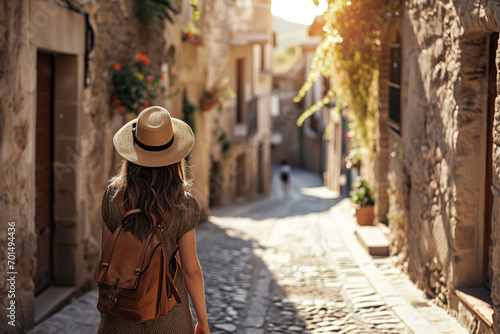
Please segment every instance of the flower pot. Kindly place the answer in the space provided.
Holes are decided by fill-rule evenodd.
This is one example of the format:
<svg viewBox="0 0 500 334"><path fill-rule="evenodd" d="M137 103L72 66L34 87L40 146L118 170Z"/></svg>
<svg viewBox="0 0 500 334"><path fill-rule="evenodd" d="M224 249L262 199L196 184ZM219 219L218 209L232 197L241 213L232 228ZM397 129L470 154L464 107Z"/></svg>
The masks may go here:
<svg viewBox="0 0 500 334"><path fill-rule="evenodd" d="M201 101L201 106L202 110L206 111L210 111L218 102L216 99L212 99L202 98Z"/></svg>
<svg viewBox="0 0 500 334"><path fill-rule="evenodd" d="M183 34L182 37L182 41L185 42L187 41L194 45L198 45L203 46L203 39L199 36L191 35L191 36L187 34Z"/></svg>
<svg viewBox="0 0 500 334"><path fill-rule="evenodd" d="M369 225L373 225L374 217L374 206L367 206L363 207L358 207L356 210L356 215L358 224L364 226Z"/></svg>

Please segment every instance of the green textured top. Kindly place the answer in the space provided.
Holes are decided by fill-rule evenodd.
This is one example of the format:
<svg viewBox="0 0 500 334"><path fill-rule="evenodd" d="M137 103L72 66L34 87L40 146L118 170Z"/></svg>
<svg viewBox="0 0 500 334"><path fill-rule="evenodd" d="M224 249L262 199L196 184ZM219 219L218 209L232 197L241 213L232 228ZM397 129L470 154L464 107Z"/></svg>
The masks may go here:
<svg viewBox="0 0 500 334"><path fill-rule="evenodd" d="M106 314L102 333L194 333L194 328L193 319L189 305L188 295L182 270L179 270L175 280L176 287L182 300L181 304L176 304L168 313L165 317L157 321L140 322L124 319ZM190 194L186 192L186 206L182 209L177 209L169 216L162 229L167 257L170 259L178 245L178 241L184 234L197 227L199 223L200 213L200 208L195 198ZM114 193L114 188L110 185L106 189L103 195L101 211L102 218L108 229L112 232L118 227L121 221L121 216L118 204L112 200Z"/></svg>

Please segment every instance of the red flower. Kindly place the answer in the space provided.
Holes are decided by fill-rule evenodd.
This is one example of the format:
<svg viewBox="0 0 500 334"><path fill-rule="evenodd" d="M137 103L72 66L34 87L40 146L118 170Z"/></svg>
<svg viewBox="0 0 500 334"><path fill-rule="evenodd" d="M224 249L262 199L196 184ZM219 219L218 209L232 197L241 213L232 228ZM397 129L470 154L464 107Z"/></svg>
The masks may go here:
<svg viewBox="0 0 500 334"><path fill-rule="evenodd" d="M159 78L160 76L160 79L164 79L165 77L165 75L164 74L160 74Z"/></svg>
<svg viewBox="0 0 500 334"><path fill-rule="evenodd" d="M194 35L192 31L190 31L186 34L190 37L193 37Z"/></svg>
<svg viewBox="0 0 500 334"><path fill-rule="evenodd" d="M347 145L347 147L351 147L351 142L348 142Z"/></svg>
<svg viewBox="0 0 500 334"><path fill-rule="evenodd" d="M347 132L345 135L345 139L347 139L347 140L351 138L351 136L350 132Z"/></svg>
<svg viewBox="0 0 500 334"><path fill-rule="evenodd" d="M143 62L147 65L149 65L150 61L148 57L146 55L139 52L137 54L137 61L139 62Z"/></svg>
<svg viewBox="0 0 500 334"><path fill-rule="evenodd" d="M147 100L143 102L143 105L146 107L150 106L149 105L149 100L148 102Z"/></svg>
<svg viewBox="0 0 500 334"><path fill-rule="evenodd" d="M209 92L210 95L213 95L215 92L214 88L213 90L212 88Z"/></svg>
<svg viewBox="0 0 500 334"><path fill-rule="evenodd" d="M116 63L113 65L113 69L115 70L119 70L121 67L122 66L118 63Z"/></svg>
<svg viewBox="0 0 500 334"><path fill-rule="evenodd" d="M146 79L147 85L150 85L152 82L154 78L152 76L148 76Z"/></svg>

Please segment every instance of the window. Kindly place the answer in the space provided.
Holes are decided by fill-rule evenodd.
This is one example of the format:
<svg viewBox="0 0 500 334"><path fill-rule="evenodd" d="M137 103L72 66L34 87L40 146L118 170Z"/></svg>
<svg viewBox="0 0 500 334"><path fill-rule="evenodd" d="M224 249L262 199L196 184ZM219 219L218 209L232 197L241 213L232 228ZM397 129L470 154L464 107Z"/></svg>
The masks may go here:
<svg viewBox="0 0 500 334"><path fill-rule="evenodd" d="M245 98L244 94L245 78L244 74L245 72L245 62L243 58L238 59L236 65L237 69L236 73L237 73L236 102L236 124L245 123L245 117L244 113L245 107Z"/></svg>
<svg viewBox="0 0 500 334"><path fill-rule="evenodd" d="M401 47L399 35L398 35L395 42L390 45L390 60L389 83L389 127L398 133L402 132L401 131L401 59Z"/></svg>
<svg viewBox="0 0 500 334"><path fill-rule="evenodd" d="M266 69L266 46L265 44L261 44L260 46L261 56L261 70L263 73Z"/></svg>

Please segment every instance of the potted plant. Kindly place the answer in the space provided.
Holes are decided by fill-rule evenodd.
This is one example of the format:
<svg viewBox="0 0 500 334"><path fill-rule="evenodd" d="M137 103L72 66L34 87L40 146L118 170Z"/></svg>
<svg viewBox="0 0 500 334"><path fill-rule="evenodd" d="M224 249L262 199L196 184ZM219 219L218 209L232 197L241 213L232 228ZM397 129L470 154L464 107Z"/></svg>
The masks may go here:
<svg viewBox="0 0 500 334"><path fill-rule="evenodd" d="M236 94L228 85L229 81L229 77L225 77L217 83L210 89L205 89L201 98L200 104L201 108L205 111L211 110L214 106L218 104L222 108L226 108L230 99L234 98Z"/></svg>
<svg viewBox="0 0 500 334"><path fill-rule="evenodd" d="M353 184L353 188L350 192L351 202L356 205L356 214L357 220L359 225L373 225L374 217L374 201L373 192L367 181L361 177L357 177Z"/></svg>
<svg viewBox="0 0 500 334"><path fill-rule="evenodd" d="M160 81L165 75L158 73L153 73L149 66L150 62L149 58L144 54L139 52L133 57L128 57L126 61L114 64L111 70L112 92L112 106L113 110L124 115L125 113L127 120L129 115L133 118L141 112L145 108L151 105L152 101L165 91L165 88L160 86Z"/></svg>

